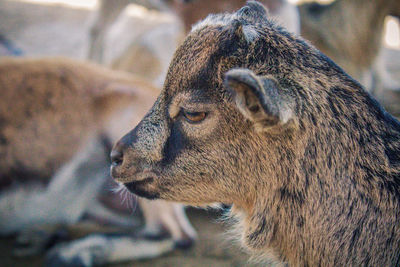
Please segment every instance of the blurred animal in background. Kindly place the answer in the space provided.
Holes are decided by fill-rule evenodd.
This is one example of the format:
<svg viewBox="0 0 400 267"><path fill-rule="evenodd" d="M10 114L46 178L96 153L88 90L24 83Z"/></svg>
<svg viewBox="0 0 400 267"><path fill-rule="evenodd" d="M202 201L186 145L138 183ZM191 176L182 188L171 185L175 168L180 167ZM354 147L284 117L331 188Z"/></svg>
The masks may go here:
<svg viewBox="0 0 400 267"><path fill-rule="evenodd" d="M327 57L307 42L269 21L266 9L258 2L249 0L245 7L234 13L211 15L196 25L176 52L169 68L164 87L153 107L136 127L118 141L111 153L113 163L111 173L114 179L124 184L129 191L143 197L183 202L198 206L216 203L233 203L231 215L236 219L238 236L243 246L255 256L273 266L400 266L400 122L386 112L364 88Z"/></svg>
<svg viewBox="0 0 400 267"><path fill-rule="evenodd" d="M26 255L36 253L52 245L60 232L81 220L84 215L121 226L134 226L133 219L117 214L100 202L98 196L109 177L109 155L111 144L137 123L154 102L158 90L142 80L125 73L112 71L92 64L61 58L26 59L2 58L0 62L0 155L0 231L1 235L17 234L16 255ZM150 202L143 199L138 199L145 222L145 228L134 238L126 234L118 236L91 235L83 239L57 246L49 254L49 264L53 266L71 263L75 266L87 266L137 258L154 257L178 247L189 247L197 236L186 217L182 205L162 201Z"/></svg>
<svg viewBox="0 0 400 267"><path fill-rule="evenodd" d="M192 0L190 1L174 3L173 9L174 11L183 23L186 33L190 32L192 25L203 19L209 14L234 11L242 7L246 2L246 0ZM297 7L286 0L260 0L259 2L263 3L268 9L270 16L280 24L287 28L290 32L298 33L300 32L299 17Z"/></svg>
<svg viewBox="0 0 400 267"><path fill-rule="evenodd" d="M354 78L359 81L365 86L367 90L372 92L379 96L381 89L400 90L400 81L395 81L390 75L384 65L383 59L379 55L381 51L385 17L390 15L395 16L399 16L400 12L400 1L396 0L372 0L368 1L358 0L337 0L329 4L309 3L299 6L300 17L301 21L301 33L304 38L308 40L333 60Z"/></svg>
<svg viewBox="0 0 400 267"><path fill-rule="evenodd" d="M90 32L90 36L88 58L93 61L99 63L103 63L103 59L104 41L105 35L110 27L121 13L125 9L127 5L132 4L136 4L141 5L147 8L162 11L168 11L170 1L164 0L98 0L98 10L97 10L93 25L91 27Z"/></svg>
<svg viewBox="0 0 400 267"><path fill-rule="evenodd" d="M115 1L105 0L100 0L98 9L90 33L89 49L88 58L96 62L104 64L104 45L107 33L119 15L129 3L144 4L146 7L176 15L178 19L183 25L185 33L189 32L193 24L199 20L205 18L209 13L230 12L238 9L246 3L246 0L170 0L150 1L119 0ZM176 34L161 26L146 32L139 38L134 40L130 46L119 56L112 61L110 65L113 69L128 71L147 79L157 87L162 87L167 69L173 53L175 49L183 38L183 34L178 34L175 39L170 36ZM281 24L293 32L300 33L299 16L298 11L295 5L290 4L287 0L262 0L261 2L267 6L272 16Z"/></svg>

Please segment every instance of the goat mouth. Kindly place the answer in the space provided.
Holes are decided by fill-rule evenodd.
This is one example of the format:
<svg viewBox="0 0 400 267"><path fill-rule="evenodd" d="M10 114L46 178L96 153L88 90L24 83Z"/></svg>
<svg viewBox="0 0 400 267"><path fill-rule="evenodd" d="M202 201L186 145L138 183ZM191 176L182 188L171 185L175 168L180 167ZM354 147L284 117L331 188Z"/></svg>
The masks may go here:
<svg viewBox="0 0 400 267"><path fill-rule="evenodd" d="M124 184L125 187L132 193L139 196L139 197L143 197L149 199L155 199L159 198L159 194L155 192L149 192L151 191L145 189L146 185L150 184L155 181L153 177L148 177L143 179L142 180L129 182Z"/></svg>
<svg viewBox="0 0 400 267"><path fill-rule="evenodd" d="M134 174L126 173L122 170L118 169L118 166L111 166L110 173L112 178L115 180L120 183L126 184L132 182L136 182L143 181L150 177L154 180L154 177L157 177L157 174L147 169L143 170L138 170L133 173Z"/></svg>

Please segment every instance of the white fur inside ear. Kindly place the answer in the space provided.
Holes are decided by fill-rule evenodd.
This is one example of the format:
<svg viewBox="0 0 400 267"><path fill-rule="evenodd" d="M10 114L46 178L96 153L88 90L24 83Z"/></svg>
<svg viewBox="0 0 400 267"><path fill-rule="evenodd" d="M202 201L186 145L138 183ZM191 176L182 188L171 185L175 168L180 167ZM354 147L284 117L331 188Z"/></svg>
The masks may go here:
<svg viewBox="0 0 400 267"><path fill-rule="evenodd" d="M259 35L259 34L256 30L252 25L244 25L242 29L243 29L243 34L245 38L248 43L251 43L258 39Z"/></svg>
<svg viewBox="0 0 400 267"><path fill-rule="evenodd" d="M281 123L281 124L285 124L293 117L292 110L290 108L286 107L287 108L283 108L280 112L280 117L279 115Z"/></svg>
<svg viewBox="0 0 400 267"><path fill-rule="evenodd" d="M248 109L247 110L246 104L246 100L243 92L237 92L235 99L236 104L240 111L247 119L252 120L252 115Z"/></svg>

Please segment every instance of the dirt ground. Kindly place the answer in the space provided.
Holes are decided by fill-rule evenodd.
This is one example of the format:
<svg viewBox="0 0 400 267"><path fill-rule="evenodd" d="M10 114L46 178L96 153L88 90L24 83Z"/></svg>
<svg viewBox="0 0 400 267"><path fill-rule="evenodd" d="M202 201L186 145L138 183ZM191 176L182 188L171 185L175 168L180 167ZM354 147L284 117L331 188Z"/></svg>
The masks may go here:
<svg viewBox="0 0 400 267"><path fill-rule="evenodd" d="M111 265L115 267L208 267L239 267L243 266L250 267L255 267L260 265L249 263L247 255L240 251L237 245L227 241L224 237L225 228L223 223L217 221L220 215L214 212L196 209L189 209L188 214L189 218L199 235L199 239L194 247L186 251L178 250L172 252L156 259L122 263ZM43 266L43 255L21 258L13 257L11 253L13 242L13 238L4 238L0 240L0 267L36 267Z"/></svg>
<svg viewBox="0 0 400 267"><path fill-rule="evenodd" d="M91 11L87 9L73 8L57 5L43 5L18 1L0 0L0 37L5 36L10 44L24 55L36 56L43 55L63 55L75 58L84 58L87 52L88 28L91 17ZM223 224L216 222L219 214L202 210L190 209L188 213L191 221L199 234L199 239L195 247L187 251L175 251L157 259L113 265L114 266L150 267L189 266L195 267L206 266L220 267L237 266L258 266L247 262L248 256L241 252L237 246L224 240L222 234L226 228ZM16 258L11 255L13 241L12 238L2 238L0 242L0 267L18 267L27 266L34 267L43 265L43 257ZM383 56L387 59L387 64L396 79L400 80L400 50L386 50ZM387 93L383 98L389 111L400 116L400 92L396 93ZM6 47L1 47L0 41L0 56L9 55L11 50ZM129 32L131 38L138 34L133 27ZM149 27L156 22L149 21L143 24ZM137 23L137 18L133 18L131 23ZM128 38L126 35L120 38Z"/></svg>

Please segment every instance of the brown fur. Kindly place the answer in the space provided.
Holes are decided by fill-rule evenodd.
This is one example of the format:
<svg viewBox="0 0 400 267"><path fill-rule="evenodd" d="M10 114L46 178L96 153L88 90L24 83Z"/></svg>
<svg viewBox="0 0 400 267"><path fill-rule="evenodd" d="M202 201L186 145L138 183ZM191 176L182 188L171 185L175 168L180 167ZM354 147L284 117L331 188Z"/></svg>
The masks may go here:
<svg viewBox="0 0 400 267"><path fill-rule="evenodd" d="M0 88L2 92L0 100L0 135L1 139L0 150L0 167L1 181L17 178L28 179L36 179L40 177L46 180L84 144L92 135L106 133L108 125L104 125L111 117L134 103L136 112L136 121L148 109L156 94L156 90L145 82L127 75L97 67L93 65L66 59L55 58L49 59L24 59L2 58L0 62ZM136 122L132 119L132 126Z"/></svg>
<svg viewBox="0 0 400 267"><path fill-rule="evenodd" d="M176 52L170 66L163 90L151 110L136 127L116 144L112 153L112 177L125 184L130 191L141 196L185 202L194 205L207 205L214 202L233 203L232 211L239 219L243 243L252 253L270 257L270 261L288 262L290 266L398 266L400 257L400 223L400 123L384 111L378 103L355 81L324 55L302 39L292 35L269 21L262 6L251 0L247 5L235 13L209 17L192 31ZM201 113L205 111L205 119L199 122L190 122L190 118Z"/></svg>

